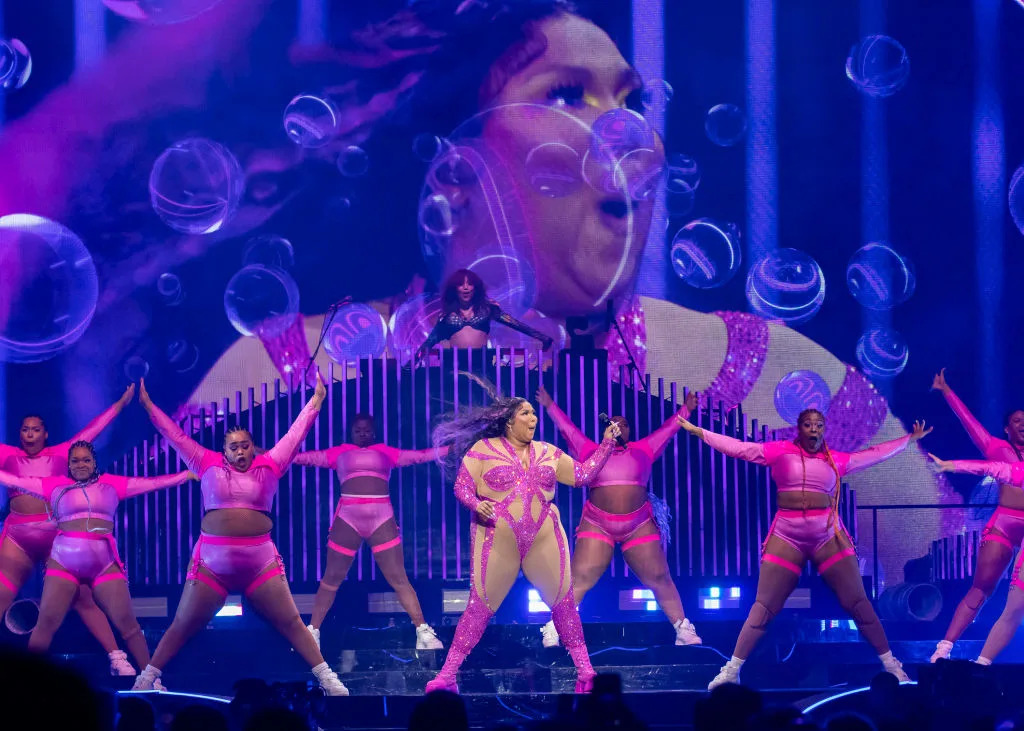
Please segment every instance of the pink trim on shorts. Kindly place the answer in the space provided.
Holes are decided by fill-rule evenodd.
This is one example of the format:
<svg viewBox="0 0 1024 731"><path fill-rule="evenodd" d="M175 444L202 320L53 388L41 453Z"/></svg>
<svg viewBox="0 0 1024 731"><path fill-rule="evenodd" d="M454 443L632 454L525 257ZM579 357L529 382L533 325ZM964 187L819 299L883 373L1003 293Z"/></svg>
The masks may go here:
<svg viewBox="0 0 1024 731"><path fill-rule="evenodd" d="M212 589L220 595L223 600L228 596L228 590L212 577L206 574L199 572L197 567L195 572L190 571L187 580L199 581Z"/></svg>
<svg viewBox="0 0 1024 731"><path fill-rule="evenodd" d="M5 530L8 525L17 525L30 523L45 522L49 521L50 517L47 513L25 514L11 511L4 522Z"/></svg>
<svg viewBox="0 0 1024 731"><path fill-rule="evenodd" d="M61 578L72 582L77 585L81 583L78 578L65 570L53 568L47 568L43 576L48 577L52 576L57 578Z"/></svg>
<svg viewBox="0 0 1024 731"><path fill-rule="evenodd" d="M329 539L327 543L329 549L333 550L343 555L350 557L354 557L356 554L356 550L347 548L340 545L336 543Z"/></svg>
<svg viewBox="0 0 1024 731"><path fill-rule="evenodd" d="M794 573L798 576L802 573L802 569L795 564L785 559L769 553L764 553L762 557L762 562L774 563Z"/></svg>
<svg viewBox="0 0 1024 731"><path fill-rule="evenodd" d="M1013 550L1024 538L1024 511L1005 507L1000 505L996 507L983 529L981 541L995 541ZM999 534L992 532L998 530Z"/></svg>
<svg viewBox="0 0 1024 731"><path fill-rule="evenodd" d="M102 574L92 581L93 588L103 583L115 580L123 580L127 582L127 578L123 572L115 572Z"/></svg>
<svg viewBox="0 0 1024 731"><path fill-rule="evenodd" d="M850 556L855 556L856 554L852 548L842 549L823 561L818 567L818 573L822 574L830 567L844 558Z"/></svg>
<svg viewBox="0 0 1024 731"><path fill-rule="evenodd" d="M245 596L248 597L258 588L271 579L280 576L284 575L284 568L279 565L274 568L257 577L244 591Z"/></svg>
<svg viewBox="0 0 1024 731"><path fill-rule="evenodd" d="M605 543L610 546L614 546L616 541L604 534L591 531L577 531L576 537L577 539L586 538L597 540Z"/></svg>
<svg viewBox="0 0 1024 731"><path fill-rule="evenodd" d="M636 546L656 541L660 542L661 536L657 533L656 533L628 540L622 546L622 551L628 550Z"/></svg>
<svg viewBox="0 0 1024 731"><path fill-rule="evenodd" d="M269 540L269 534L258 536L227 536L213 535L202 533L199 540L205 543L213 545L248 546L255 546L263 544Z"/></svg>
<svg viewBox="0 0 1024 731"><path fill-rule="evenodd" d="M646 502L638 509L627 514L610 513L594 506L592 502L588 500L584 503L580 524L577 528L577 537L588 533L587 537L593 537L594 531L580 530L585 520L614 543L624 543L630 540L639 529L648 523L654 522L653 509L650 502Z"/></svg>
<svg viewBox="0 0 1024 731"><path fill-rule="evenodd" d="M381 544L372 547L371 550L374 554L385 551L399 545L401 542L401 537L399 536L391 540Z"/></svg>

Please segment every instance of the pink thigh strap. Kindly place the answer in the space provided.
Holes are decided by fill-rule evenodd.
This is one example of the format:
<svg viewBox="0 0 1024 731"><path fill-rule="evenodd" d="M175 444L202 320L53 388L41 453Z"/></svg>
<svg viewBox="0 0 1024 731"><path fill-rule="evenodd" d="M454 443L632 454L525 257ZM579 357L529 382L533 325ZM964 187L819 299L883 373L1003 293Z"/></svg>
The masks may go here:
<svg viewBox="0 0 1024 731"><path fill-rule="evenodd" d="M327 543L328 548L346 556L353 557L356 555L356 549L349 549L338 544L329 539Z"/></svg>
<svg viewBox="0 0 1024 731"><path fill-rule="evenodd" d="M591 531L584 531L578 530L576 534L577 540L585 538L596 540L603 542L610 546L614 547L615 541L610 537L602 533Z"/></svg>
<svg viewBox="0 0 1024 731"><path fill-rule="evenodd" d="M765 553L762 557L762 562L772 563L780 566L794 573L799 576L802 572L800 567L793 563L785 559L770 553Z"/></svg>
<svg viewBox="0 0 1024 731"><path fill-rule="evenodd" d="M657 533L631 539L623 544L622 549L624 551L628 550L636 546L653 542L660 542L661 538L660 534Z"/></svg>
<svg viewBox="0 0 1024 731"><path fill-rule="evenodd" d="M77 577L66 571L55 568L47 568L45 572L44 576L49 577L51 576L67 580L77 585L80 583Z"/></svg>
<svg viewBox="0 0 1024 731"><path fill-rule="evenodd" d="M0 570L0 585L8 589L12 594L18 594L18 589L11 580Z"/></svg>
<svg viewBox="0 0 1024 731"><path fill-rule="evenodd" d="M853 548L845 548L838 551L823 561L817 568L819 574L823 574L827 570L833 565L845 558L849 556L855 556L856 554Z"/></svg>
<svg viewBox="0 0 1024 731"><path fill-rule="evenodd" d="M124 573L117 571L119 572L103 573L92 582L93 587L94 587L107 582L117 580L122 580L127 582L127 578Z"/></svg>
<svg viewBox="0 0 1024 731"><path fill-rule="evenodd" d="M248 597L258 588L271 579L280 576L284 576L284 569L282 565L279 565L274 568L262 574L258 577L245 589L244 594Z"/></svg>
<svg viewBox="0 0 1024 731"><path fill-rule="evenodd" d="M372 553L376 554L390 549L401 544L401 537L399 536L393 539L381 544L372 547Z"/></svg>

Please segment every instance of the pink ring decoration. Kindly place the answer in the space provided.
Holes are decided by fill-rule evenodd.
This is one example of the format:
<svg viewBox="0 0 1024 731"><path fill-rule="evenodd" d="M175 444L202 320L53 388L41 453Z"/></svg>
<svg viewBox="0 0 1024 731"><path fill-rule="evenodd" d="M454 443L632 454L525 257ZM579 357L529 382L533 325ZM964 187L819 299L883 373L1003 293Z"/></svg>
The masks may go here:
<svg viewBox="0 0 1024 731"><path fill-rule="evenodd" d="M723 408L728 411L736 407L748 395L760 376L767 354L769 338L768 322L760 317L749 313L719 311L714 313L725 322L727 329L727 351L725 361L709 387L699 395L701 405L705 407L717 401L721 401Z"/></svg>
<svg viewBox="0 0 1024 731"><path fill-rule="evenodd" d="M646 374L647 336L644 310L638 297L634 296L628 300L626 305L616 314L619 328L624 335L641 374ZM613 329L606 341L606 348L608 352L608 362L610 366L629 366L629 356L617 331Z"/></svg>
<svg viewBox="0 0 1024 731"><path fill-rule="evenodd" d="M284 331L272 337L258 336L269 356L277 368L289 390L297 388L301 380L303 371L309 362L311 356L305 335L303 315L299 313ZM305 379L308 386L315 387L316 381L316 368L310 368Z"/></svg>

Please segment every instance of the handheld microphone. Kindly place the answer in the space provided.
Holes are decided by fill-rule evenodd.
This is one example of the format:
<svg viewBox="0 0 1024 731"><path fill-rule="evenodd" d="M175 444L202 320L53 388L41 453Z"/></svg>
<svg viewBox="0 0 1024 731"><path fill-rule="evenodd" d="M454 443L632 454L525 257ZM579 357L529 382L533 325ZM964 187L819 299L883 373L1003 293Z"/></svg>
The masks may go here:
<svg viewBox="0 0 1024 731"><path fill-rule="evenodd" d="M611 422L611 420L607 414L601 411L598 416L599 420L603 428L607 428L607 427ZM620 433L616 438L616 440L619 446L626 447L627 445Z"/></svg>

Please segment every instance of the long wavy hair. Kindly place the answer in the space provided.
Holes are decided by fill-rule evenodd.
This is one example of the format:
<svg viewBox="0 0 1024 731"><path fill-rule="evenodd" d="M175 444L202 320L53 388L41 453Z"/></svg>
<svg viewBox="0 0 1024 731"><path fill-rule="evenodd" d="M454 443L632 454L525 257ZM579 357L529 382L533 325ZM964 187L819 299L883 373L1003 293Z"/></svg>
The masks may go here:
<svg viewBox="0 0 1024 731"><path fill-rule="evenodd" d="M504 397L498 394L491 384L478 376L459 371L464 375L479 383L492 398L492 402L486 405L464 409L458 412L444 415L434 428L432 434L432 442L435 450L448 446L450 448L446 456L438 460L438 464L445 478L451 480L455 479L463 459L474 443L481 439L501 437L505 435L510 423L519 409L527 400L521 397Z"/></svg>
<svg viewBox="0 0 1024 731"><path fill-rule="evenodd" d="M459 298L458 289L467 279L474 289L470 305L475 311L487 303L486 286L480 277L474 272L468 269L459 269L452 273L445 282L442 288L442 307L444 315L457 311L461 306Z"/></svg>

